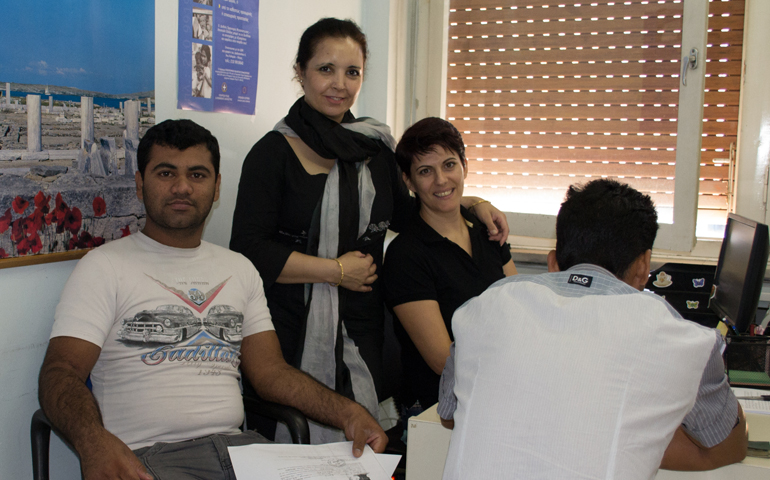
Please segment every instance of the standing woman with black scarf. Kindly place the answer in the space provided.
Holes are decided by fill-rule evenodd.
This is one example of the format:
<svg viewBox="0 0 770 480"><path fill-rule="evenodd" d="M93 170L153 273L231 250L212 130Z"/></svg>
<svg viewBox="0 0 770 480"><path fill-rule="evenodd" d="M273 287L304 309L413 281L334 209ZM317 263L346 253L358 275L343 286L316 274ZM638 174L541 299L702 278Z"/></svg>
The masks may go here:
<svg viewBox="0 0 770 480"><path fill-rule="evenodd" d="M361 88L367 54L366 37L353 21L325 18L311 26L302 34L295 64L296 77L305 93L291 108L287 116L254 145L244 161L234 215L230 248L249 257L260 273L276 331L285 360L340 393L364 405L376 419L378 414L377 385L381 379L384 314L383 297L377 275L382 264L384 239L387 229L398 231L416 212L416 205L403 182L394 157L395 142L387 126L370 118L356 119L350 112ZM501 242L508 236L504 215L487 202L478 204L474 211ZM344 442L344 432L311 422L311 443ZM463 201L469 206L481 199L470 197ZM285 439L279 428L275 439Z"/></svg>

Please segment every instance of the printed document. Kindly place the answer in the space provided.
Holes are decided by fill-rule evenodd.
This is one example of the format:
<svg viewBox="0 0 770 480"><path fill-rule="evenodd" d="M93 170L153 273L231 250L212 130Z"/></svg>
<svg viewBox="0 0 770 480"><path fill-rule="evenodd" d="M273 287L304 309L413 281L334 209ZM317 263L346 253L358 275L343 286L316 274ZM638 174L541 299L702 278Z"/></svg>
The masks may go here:
<svg viewBox="0 0 770 480"><path fill-rule="evenodd" d="M766 415L770 414L770 401L762 400L755 400L741 399L739 398L739 402L745 413L763 414ZM732 390L736 397L751 397L770 394L770 391L756 389L732 387Z"/></svg>
<svg viewBox="0 0 770 480"><path fill-rule="evenodd" d="M367 445L361 457L355 458L352 454L352 441L320 445L258 444L228 448L236 476L241 480L390 480L400 457L391 455L378 455Z"/></svg>

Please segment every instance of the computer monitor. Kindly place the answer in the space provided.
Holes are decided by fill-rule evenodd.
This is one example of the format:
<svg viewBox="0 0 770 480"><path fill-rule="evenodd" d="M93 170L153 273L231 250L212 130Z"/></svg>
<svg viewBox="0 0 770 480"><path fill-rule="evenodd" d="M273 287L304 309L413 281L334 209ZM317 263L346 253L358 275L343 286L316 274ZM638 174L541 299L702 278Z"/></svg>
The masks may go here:
<svg viewBox="0 0 770 480"><path fill-rule="evenodd" d="M729 214L722 244L711 297L708 306L724 321L735 328L738 333L746 332L754 318L758 304L768 259L769 245L768 226L734 214Z"/></svg>

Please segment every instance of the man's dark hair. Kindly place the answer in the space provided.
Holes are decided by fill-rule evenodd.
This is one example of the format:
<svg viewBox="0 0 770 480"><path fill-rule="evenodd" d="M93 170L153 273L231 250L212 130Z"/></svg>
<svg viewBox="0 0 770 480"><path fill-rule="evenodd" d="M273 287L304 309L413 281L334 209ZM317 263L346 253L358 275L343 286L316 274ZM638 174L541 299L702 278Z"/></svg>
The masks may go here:
<svg viewBox="0 0 770 480"><path fill-rule="evenodd" d="M411 166L416 157L427 154L439 147L457 154L463 167L466 167L465 149L462 137L458 130L448 121L435 117L427 117L415 123L404 132L395 150L396 161L403 172L411 179Z"/></svg>
<svg viewBox="0 0 770 480"><path fill-rule="evenodd" d="M624 184L608 179L599 179L580 186L571 185L557 215L556 228L556 260L561 272L579 263L595 264L608 270L619 278L623 278L633 261L652 247L658 230L657 215L651 198Z"/></svg>
<svg viewBox="0 0 770 480"><path fill-rule="evenodd" d="M153 145L158 145L182 150L199 145L205 145L210 153L215 175L219 175L220 159L220 153L217 139L205 128L190 120L181 119L179 120L166 120L154 126L147 131L141 140L137 149L137 156L138 170L143 178L147 166L150 160L150 151Z"/></svg>

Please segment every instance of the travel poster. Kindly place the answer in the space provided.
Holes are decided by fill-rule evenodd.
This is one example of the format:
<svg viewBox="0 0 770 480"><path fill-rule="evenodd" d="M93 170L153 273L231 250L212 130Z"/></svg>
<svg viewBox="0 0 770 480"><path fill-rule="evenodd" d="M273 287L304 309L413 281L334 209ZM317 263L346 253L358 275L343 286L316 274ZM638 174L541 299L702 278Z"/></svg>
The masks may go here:
<svg viewBox="0 0 770 480"><path fill-rule="evenodd" d="M155 5L153 0L112 1L96 0L2 1L2 47L0 51L0 268L19 265L17 257L31 257L29 263L54 260L63 257L50 255L94 247L139 231L144 224L145 210L135 191L136 152L139 140L155 122L154 64L155 38Z"/></svg>
<svg viewBox="0 0 770 480"><path fill-rule="evenodd" d="M178 52L178 109L234 113L253 115L255 110L258 64L258 14L259 0L179 0Z"/></svg>

